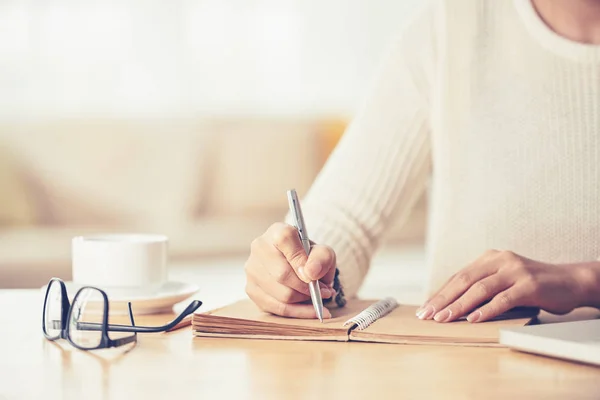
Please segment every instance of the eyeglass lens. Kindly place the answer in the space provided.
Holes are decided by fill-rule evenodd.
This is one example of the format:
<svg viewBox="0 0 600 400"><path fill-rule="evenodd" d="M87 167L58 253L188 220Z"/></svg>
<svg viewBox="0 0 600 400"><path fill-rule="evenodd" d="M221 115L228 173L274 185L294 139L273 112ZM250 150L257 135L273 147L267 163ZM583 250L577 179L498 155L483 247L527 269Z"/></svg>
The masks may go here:
<svg viewBox="0 0 600 400"><path fill-rule="evenodd" d="M99 290L92 288L85 288L79 292L73 301L71 309L69 324L69 337L72 342L78 346L85 349L93 349L98 347L102 341L102 325L105 312L104 306L104 298Z"/></svg>
<svg viewBox="0 0 600 400"><path fill-rule="evenodd" d="M56 281L51 281L47 290L47 294L44 312L45 316L44 321L44 328L47 335L52 338L57 338L61 335L62 321L62 292L60 283Z"/></svg>

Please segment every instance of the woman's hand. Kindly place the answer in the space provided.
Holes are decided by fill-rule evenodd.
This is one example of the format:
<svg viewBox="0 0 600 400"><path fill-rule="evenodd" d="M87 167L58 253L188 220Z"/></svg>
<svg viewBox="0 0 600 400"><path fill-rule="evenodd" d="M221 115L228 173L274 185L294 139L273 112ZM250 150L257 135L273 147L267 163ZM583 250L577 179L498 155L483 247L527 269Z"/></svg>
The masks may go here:
<svg viewBox="0 0 600 400"><path fill-rule="evenodd" d="M246 291L247 295L264 311L283 316L299 318L317 318L310 297L310 293L308 283L312 280L320 280L321 295L324 300L331 297L336 293L332 288L336 265L336 255L331 248L321 245L313 245L308 258L298 235L298 231L292 226L282 223L275 223L265 233L252 242L250 255L245 265L246 276L247 280ZM328 309L323 308L323 318L332 318Z"/></svg>
<svg viewBox="0 0 600 400"><path fill-rule="evenodd" d="M600 289L598 262L582 264L562 265L547 264L528 259L508 251L492 251L487 252L473 263L456 274L431 297L416 313L420 319L433 319L439 322L451 322L466 315L469 322L482 322L495 317L517 306L526 306L537 307L555 314L563 314L571 311L575 308L591 304L599 296L594 294L594 287L597 294Z"/></svg>

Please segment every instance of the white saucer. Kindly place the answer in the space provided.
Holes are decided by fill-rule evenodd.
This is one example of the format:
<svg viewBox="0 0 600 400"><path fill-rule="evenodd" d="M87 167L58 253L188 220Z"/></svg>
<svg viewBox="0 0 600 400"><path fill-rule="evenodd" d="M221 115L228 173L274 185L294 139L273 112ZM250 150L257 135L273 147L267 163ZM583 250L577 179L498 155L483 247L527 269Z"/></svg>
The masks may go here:
<svg viewBox="0 0 600 400"><path fill-rule="evenodd" d="M127 303L131 302L134 315L153 314L168 312L172 312L174 305L190 297L199 290L198 286L194 284L174 281L170 281L155 289L149 288L98 287L106 292L109 302L110 315L119 314L128 314L128 308ZM72 301L77 291L82 287L87 285L78 284L71 281L65 281L65 285L68 293L69 300ZM45 294L46 285L41 288Z"/></svg>

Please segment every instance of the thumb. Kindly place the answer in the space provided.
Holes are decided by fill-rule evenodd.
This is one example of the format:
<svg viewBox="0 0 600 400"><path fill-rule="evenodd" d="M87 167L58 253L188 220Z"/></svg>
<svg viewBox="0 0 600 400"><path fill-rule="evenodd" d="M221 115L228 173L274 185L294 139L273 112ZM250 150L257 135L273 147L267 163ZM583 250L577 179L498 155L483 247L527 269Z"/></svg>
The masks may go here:
<svg viewBox="0 0 600 400"><path fill-rule="evenodd" d="M319 280L328 285L332 284L335 273L336 261L336 255L333 249L324 245L314 245L308 257L308 259L304 267L301 272L308 280Z"/></svg>
<svg viewBox="0 0 600 400"><path fill-rule="evenodd" d="M309 283L314 280L320 280L329 285L333 280L335 274L336 256L334 251L330 247L323 245L313 245L308 256L299 236L296 228L290 225L284 224L278 224L273 227L272 236L272 241L276 248L281 252L300 279L306 283Z"/></svg>
<svg viewBox="0 0 600 400"><path fill-rule="evenodd" d="M301 241L296 228L290 225L284 224L277 224L272 227L271 237L273 244L285 258L288 263L292 268L297 276L304 282L308 283L312 280L303 274L304 268L308 258L308 256Z"/></svg>

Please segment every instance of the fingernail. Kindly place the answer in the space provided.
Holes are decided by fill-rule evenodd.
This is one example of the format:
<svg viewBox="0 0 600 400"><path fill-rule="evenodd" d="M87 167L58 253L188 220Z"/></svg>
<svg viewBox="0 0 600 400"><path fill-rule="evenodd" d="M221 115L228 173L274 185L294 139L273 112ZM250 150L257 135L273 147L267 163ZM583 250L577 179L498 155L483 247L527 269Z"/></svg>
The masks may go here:
<svg viewBox="0 0 600 400"><path fill-rule="evenodd" d="M322 288L321 291L323 299L324 298L330 298L332 295L332 291L330 289L326 288Z"/></svg>
<svg viewBox="0 0 600 400"><path fill-rule="evenodd" d="M323 266L319 263L314 261L310 261L306 263L305 267L306 275L314 280L318 279L322 271Z"/></svg>
<svg viewBox="0 0 600 400"><path fill-rule="evenodd" d="M331 312L325 307L323 309L323 316L325 319L329 319L332 318Z"/></svg>
<svg viewBox="0 0 600 400"><path fill-rule="evenodd" d="M482 314L480 310L476 310L476 311L472 313L467 317L467 321L472 323L475 322L476 322L481 318Z"/></svg>
<svg viewBox="0 0 600 400"><path fill-rule="evenodd" d="M451 318L452 314L451 310L447 309L445 309L438 313L434 316L434 320L438 322L443 322Z"/></svg>
<svg viewBox="0 0 600 400"><path fill-rule="evenodd" d="M298 275L304 282L309 283L310 281L306 276L304 273L304 267L300 267L299 269L298 267Z"/></svg>
<svg viewBox="0 0 600 400"><path fill-rule="evenodd" d="M431 305L429 305L424 308L423 308L417 313L417 317L422 320L431 318L435 312L435 308Z"/></svg>

